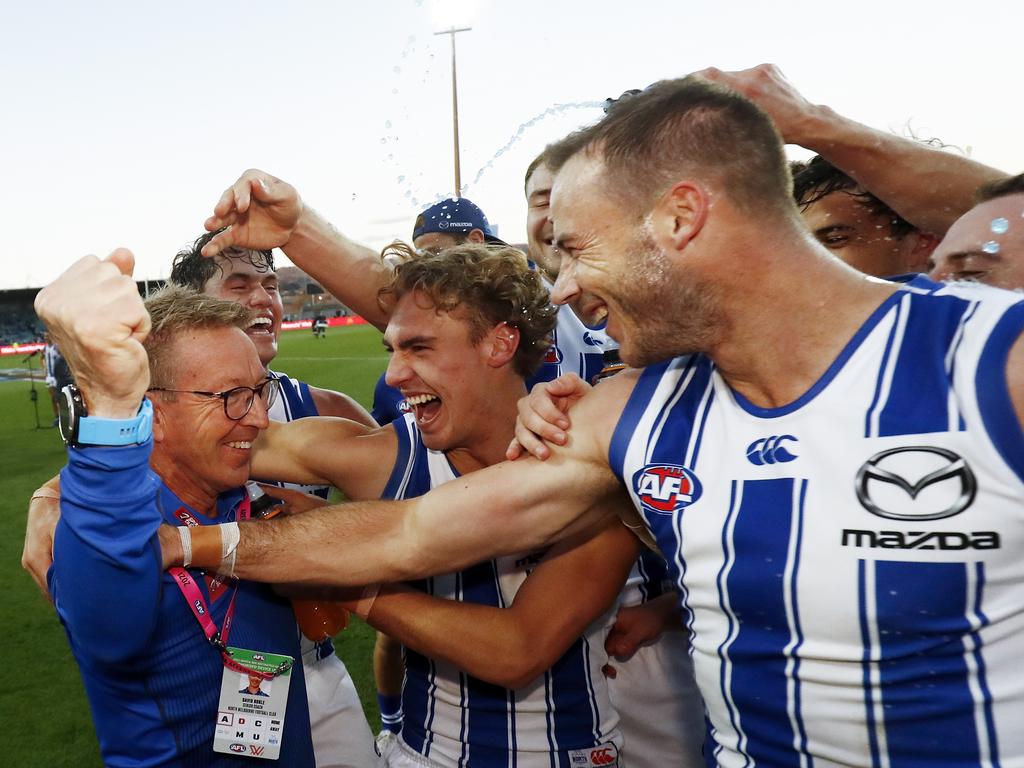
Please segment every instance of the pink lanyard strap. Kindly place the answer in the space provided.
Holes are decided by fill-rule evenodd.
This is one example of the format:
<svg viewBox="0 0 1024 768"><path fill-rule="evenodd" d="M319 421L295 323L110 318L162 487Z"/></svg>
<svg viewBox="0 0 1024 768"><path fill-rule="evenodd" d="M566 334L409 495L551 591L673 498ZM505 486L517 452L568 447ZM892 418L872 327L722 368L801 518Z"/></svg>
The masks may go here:
<svg viewBox="0 0 1024 768"><path fill-rule="evenodd" d="M289 670L293 662L284 662L271 672L264 672L250 668L235 661L227 647L238 589L238 579L233 579L231 599L225 616L222 628L218 630L210 615L210 611L196 581L185 568L175 567L169 570L209 642L220 652L224 666L231 670L256 676L263 680L269 680ZM192 527L200 526L200 522L182 506L175 512L175 517L187 526ZM248 498L243 498L236 510L236 515L241 521L250 517L250 503Z"/></svg>

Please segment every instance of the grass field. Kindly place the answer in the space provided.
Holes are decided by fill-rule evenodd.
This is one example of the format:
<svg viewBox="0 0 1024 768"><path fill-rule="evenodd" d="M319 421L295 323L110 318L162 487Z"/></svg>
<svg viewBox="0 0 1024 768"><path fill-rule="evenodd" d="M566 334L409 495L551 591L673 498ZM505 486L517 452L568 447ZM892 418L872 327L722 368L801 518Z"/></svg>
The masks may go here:
<svg viewBox="0 0 1024 768"><path fill-rule="evenodd" d="M91 719L77 668L68 649L66 638L52 608L19 566L28 500L33 490L58 471L64 462L64 447L56 430L51 428L52 414L46 388L37 383L40 422L47 428L37 430L28 381L0 381L0 498L5 500L5 512L0 518L0 581L4 586L4 598L0 605L0 624L7 639L7 658L0 685L0 722L6 723L8 735L0 764L13 767L82 768L101 765ZM378 331L366 326L330 329L326 339L315 340L307 330L283 333L280 353L273 367L315 385L346 392L369 408L375 382L387 362ZM373 727L378 723L371 664L373 631L356 621L336 639L338 650L352 674ZM18 355L0 359L0 369L25 366Z"/></svg>

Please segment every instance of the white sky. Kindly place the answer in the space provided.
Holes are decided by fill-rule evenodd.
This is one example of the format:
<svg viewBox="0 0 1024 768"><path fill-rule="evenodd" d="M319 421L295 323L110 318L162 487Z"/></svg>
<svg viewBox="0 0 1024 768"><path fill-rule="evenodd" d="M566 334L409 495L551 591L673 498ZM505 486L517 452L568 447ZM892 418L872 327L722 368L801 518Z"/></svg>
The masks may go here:
<svg viewBox="0 0 1024 768"><path fill-rule="evenodd" d="M5 236L0 244L0 288L40 286L81 255L124 245L136 251L138 277L165 277L174 251L197 236L219 193L247 167L260 167L289 181L345 233L377 247L396 236L408 237L416 212L452 189L449 38L433 36L432 0L378 0L374 2L250 0L104 1L5 0L0 8L0 218ZM601 115L596 108L573 108L535 122L505 154L493 157L525 123L557 105L594 101L710 65L733 70L772 60L808 97L873 126L941 138L1010 173L1024 170L1024 153L1018 135L1019 35L1024 12L1009 2L931 3L805 1L579 0L474 0L470 32L458 36L460 122L464 194L482 206L505 240L523 241L522 172L544 144Z"/></svg>

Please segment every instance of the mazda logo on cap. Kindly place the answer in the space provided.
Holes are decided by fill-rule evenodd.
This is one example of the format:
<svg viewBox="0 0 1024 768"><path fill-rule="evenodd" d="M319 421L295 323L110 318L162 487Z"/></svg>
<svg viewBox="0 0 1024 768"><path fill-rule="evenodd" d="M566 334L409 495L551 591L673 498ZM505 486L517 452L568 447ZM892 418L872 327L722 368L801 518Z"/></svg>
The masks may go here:
<svg viewBox="0 0 1024 768"><path fill-rule="evenodd" d="M861 505L870 512L881 517L895 520L918 521L936 520L951 517L963 511L973 503L977 490L976 478L967 461L951 450L935 447L915 446L889 449L875 454L859 468L855 482L856 494Z"/></svg>

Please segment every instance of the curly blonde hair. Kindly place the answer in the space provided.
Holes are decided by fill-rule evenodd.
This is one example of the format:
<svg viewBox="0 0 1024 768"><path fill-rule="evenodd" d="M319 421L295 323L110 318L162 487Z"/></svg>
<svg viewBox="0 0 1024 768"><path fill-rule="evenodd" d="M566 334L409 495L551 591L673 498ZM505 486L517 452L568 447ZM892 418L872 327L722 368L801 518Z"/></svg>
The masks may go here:
<svg viewBox="0 0 1024 768"><path fill-rule="evenodd" d="M476 343L497 324L504 323L518 330L520 338L513 365L517 373L525 378L537 370L552 342L550 334L554 327L557 308L551 304L548 292L536 271L532 270L523 253L513 247L468 243L453 246L435 254L419 252L405 243L395 242L383 249L382 259L394 265L394 276L390 284L379 291L378 301L382 306L393 305L407 293L418 292L428 298L438 311L450 312L461 305L468 313L471 340Z"/></svg>

